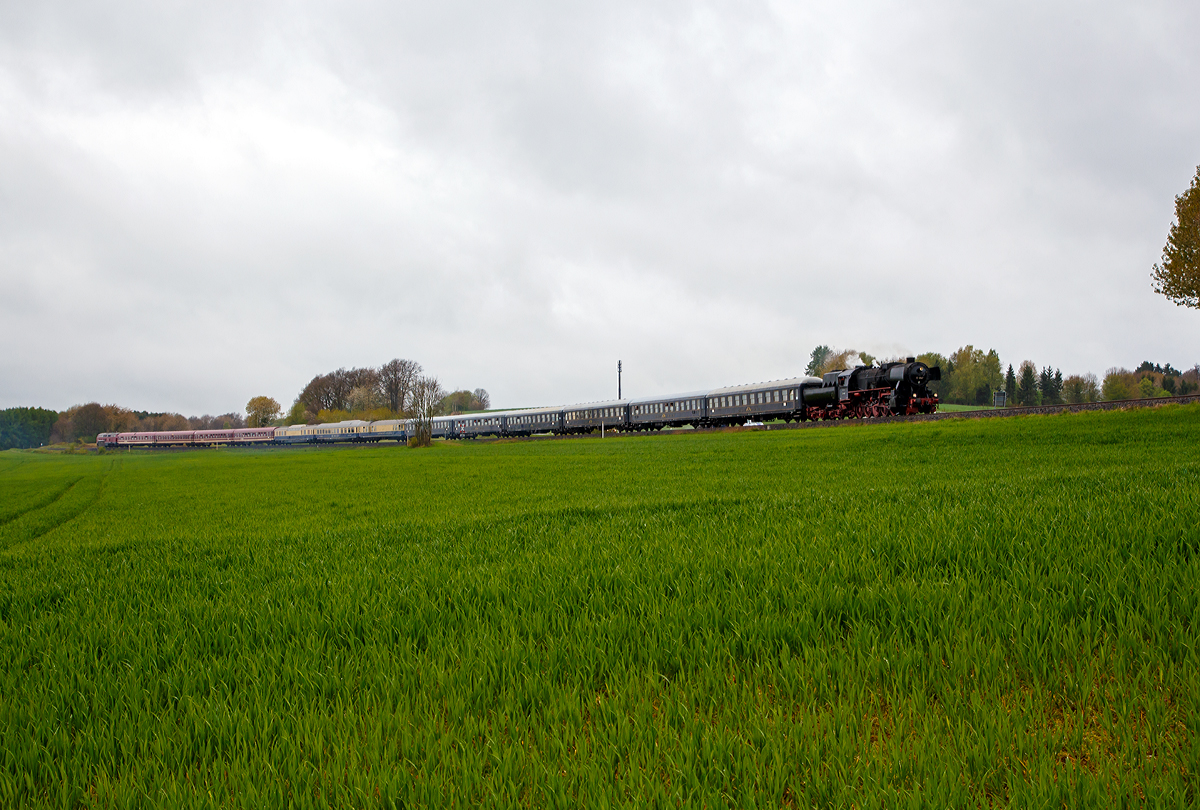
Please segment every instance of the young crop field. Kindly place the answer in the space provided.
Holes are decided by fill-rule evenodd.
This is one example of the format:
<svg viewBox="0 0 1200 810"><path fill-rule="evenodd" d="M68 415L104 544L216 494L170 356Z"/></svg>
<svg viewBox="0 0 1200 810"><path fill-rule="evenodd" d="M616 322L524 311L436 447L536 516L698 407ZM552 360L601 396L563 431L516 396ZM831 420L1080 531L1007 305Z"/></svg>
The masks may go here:
<svg viewBox="0 0 1200 810"><path fill-rule="evenodd" d="M768 807L1193 806L1200 802L1200 405L1147 410L786 431L343 449L258 449L61 456L0 452L0 806Z"/></svg>

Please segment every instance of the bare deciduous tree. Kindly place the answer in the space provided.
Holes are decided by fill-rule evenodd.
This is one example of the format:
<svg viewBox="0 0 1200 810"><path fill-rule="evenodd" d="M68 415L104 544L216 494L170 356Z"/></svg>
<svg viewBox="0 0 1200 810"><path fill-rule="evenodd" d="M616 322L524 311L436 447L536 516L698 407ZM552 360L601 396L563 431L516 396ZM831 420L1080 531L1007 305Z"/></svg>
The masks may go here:
<svg viewBox="0 0 1200 810"><path fill-rule="evenodd" d="M414 429L409 438L409 447L427 447L431 445L432 437L432 421L438 410L441 402L446 394L436 377L419 377L412 386L410 394L410 406L409 411L414 423Z"/></svg>
<svg viewBox="0 0 1200 810"><path fill-rule="evenodd" d="M478 388L473 391L473 396L478 410L488 410L490 407L490 397L487 391L481 388Z"/></svg>
<svg viewBox="0 0 1200 810"><path fill-rule="evenodd" d="M416 380L422 371L421 365L415 361L396 358L383 365L379 370L380 388L392 411L403 415L409 408L410 393Z"/></svg>

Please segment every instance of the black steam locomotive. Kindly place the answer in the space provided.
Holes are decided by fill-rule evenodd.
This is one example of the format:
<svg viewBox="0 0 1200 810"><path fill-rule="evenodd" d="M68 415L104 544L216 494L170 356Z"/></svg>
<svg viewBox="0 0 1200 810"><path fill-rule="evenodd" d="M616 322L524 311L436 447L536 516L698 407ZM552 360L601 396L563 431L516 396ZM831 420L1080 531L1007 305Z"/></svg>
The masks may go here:
<svg viewBox="0 0 1200 810"><path fill-rule="evenodd" d="M937 411L938 395L928 390L928 383L941 380L940 367L931 367L909 356L905 361L886 363L879 366L859 366L855 368L831 372L824 375L820 386L803 388L803 419L867 418L894 415L910 415Z"/></svg>

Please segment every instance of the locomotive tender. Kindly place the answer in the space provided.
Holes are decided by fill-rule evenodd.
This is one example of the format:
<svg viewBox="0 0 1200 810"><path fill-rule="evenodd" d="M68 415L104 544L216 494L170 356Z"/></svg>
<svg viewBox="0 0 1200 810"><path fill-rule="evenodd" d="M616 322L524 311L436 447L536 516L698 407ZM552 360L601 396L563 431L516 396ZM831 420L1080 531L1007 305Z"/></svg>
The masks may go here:
<svg viewBox="0 0 1200 810"><path fill-rule="evenodd" d="M464 439L486 436L516 437L547 433L559 435L590 433L597 430L648 431L671 427L714 427L775 419L798 421L907 415L936 412L938 398L927 385L940 379L940 370L910 357L903 361L829 372L822 377L804 377L664 396L564 406L434 417L432 433L435 438ZM119 433L101 433L96 440L101 447L160 447L277 444L368 443L386 439L404 441L416 430L413 419L369 422L354 420L330 424L219 430Z"/></svg>

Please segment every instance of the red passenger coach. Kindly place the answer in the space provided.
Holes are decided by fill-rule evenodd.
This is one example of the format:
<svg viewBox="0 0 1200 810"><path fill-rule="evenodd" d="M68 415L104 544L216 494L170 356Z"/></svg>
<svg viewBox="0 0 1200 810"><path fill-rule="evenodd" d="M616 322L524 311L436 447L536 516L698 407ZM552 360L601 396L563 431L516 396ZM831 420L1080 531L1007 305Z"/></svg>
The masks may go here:
<svg viewBox="0 0 1200 810"><path fill-rule="evenodd" d="M271 442L274 438L274 427L260 427L256 428L234 429L234 443L242 444Z"/></svg>
<svg viewBox="0 0 1200 810"><path fill-rule="evenodd" d="M222 430L199 430L194 432L194 443L198 445L229 444L233 442L235 430L229 429L224 429Z"/></svg>

